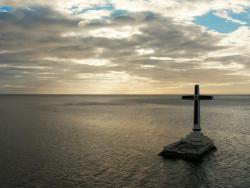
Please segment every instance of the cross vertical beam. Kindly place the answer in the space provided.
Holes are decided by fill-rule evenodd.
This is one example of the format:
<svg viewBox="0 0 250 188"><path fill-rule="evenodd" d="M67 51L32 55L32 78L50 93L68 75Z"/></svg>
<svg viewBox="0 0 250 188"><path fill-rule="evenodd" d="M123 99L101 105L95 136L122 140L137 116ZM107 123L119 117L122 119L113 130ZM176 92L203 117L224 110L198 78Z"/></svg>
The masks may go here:
<svg viewBox="0 0 250 188"><path fill-rule="evenodd" d="M195 85L195 89L194 102L194 122L193 131L201 131L200 120L200 107L199 92L199 85Z"/></svg>
<svg viewBox="0 0 250 188"><path fill-rule="evenodd" d="M182 99L187 100L194 100L194 120L193 131L201 131L200 120L200 100L212 100L213 98L213 96L205 95L200 95L199 90L199 85L195 85L194 91L194 95L192 95L182 96Z"/></svg>

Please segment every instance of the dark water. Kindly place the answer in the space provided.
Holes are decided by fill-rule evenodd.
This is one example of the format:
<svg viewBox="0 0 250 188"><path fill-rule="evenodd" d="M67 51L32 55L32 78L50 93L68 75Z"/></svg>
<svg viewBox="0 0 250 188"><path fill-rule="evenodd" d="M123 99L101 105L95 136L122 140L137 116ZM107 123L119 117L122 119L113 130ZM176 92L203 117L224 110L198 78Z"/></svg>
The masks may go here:
<svg viewBox="0 0 250 188"><path fill-rule="evenodd" d="M162 150L164 145L169 144L190 132L192 125L192 117L193 107L191 101L183 101L177 96L11 96L5 95L0 97L0 187L6 188L13 187L41 188L54 187L62 188L81 187L185 187L195 188L218 187L232 188L236 187L243 188L250 187L250 96L217 96L214 101L202 101L202 122L203 132L214 140L218 150L205 158L203 163L192 163L179 160L165 160L156 154Z"/></svg>

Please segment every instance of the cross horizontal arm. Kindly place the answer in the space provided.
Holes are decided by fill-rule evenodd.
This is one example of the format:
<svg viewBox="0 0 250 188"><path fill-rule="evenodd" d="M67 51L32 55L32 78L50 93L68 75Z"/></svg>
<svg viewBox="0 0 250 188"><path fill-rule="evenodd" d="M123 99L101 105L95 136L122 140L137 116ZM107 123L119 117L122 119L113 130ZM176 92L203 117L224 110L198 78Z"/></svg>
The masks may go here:
<svg viewBox="0 0 250 188"><path fill-rule="evenodd" d="M182 96L182 99L185 100L194 100L194 95L185 95L187 96Z"/></svg>
<svg viewBox="0 0 250 188"><path fill-rule="evenodd" d="M213 98L213 96L205 95L200 95L199 98L199 100L212 100Z"/></svg>

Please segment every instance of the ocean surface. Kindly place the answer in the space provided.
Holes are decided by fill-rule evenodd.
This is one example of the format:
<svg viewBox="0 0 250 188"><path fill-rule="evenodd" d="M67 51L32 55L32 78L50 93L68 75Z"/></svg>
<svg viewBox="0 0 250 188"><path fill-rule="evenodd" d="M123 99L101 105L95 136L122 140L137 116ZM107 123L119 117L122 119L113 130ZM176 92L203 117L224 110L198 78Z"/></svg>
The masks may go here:
<svg viewBox="0 0 250 188"><path fill-rule="evenodd" d="M96 96L8 95L0 95L0 188L70 188L81 187L85 188L126 187L160 187L215 188L219 187L226 188L250 188L250 96L215 96L214 101L201 101L201 122L203 133L214 140L217 150L204 158L203 163L194 163L181 160L167 160L157 155L165 146L183 137L191 131L193 122L193 101L182 101L179 96Z"/></svg>

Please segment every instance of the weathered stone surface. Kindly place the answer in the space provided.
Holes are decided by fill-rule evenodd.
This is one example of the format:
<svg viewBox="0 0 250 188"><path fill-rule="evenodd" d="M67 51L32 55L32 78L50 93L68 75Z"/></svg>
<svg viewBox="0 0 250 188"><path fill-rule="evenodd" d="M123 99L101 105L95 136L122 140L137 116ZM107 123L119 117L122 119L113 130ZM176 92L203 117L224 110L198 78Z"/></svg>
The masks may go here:
<svg viewBox="0 0 250 188"><path fill-rule="evenodd" d="M165 146L163 150L159 155L161 155L168 158L179 158L198 161L202 160L202 156L212 150L217 148L214 145L212 140L206 136L205 136L200 132L195 131L193 132L182 139L167 146Z"/></svg>

